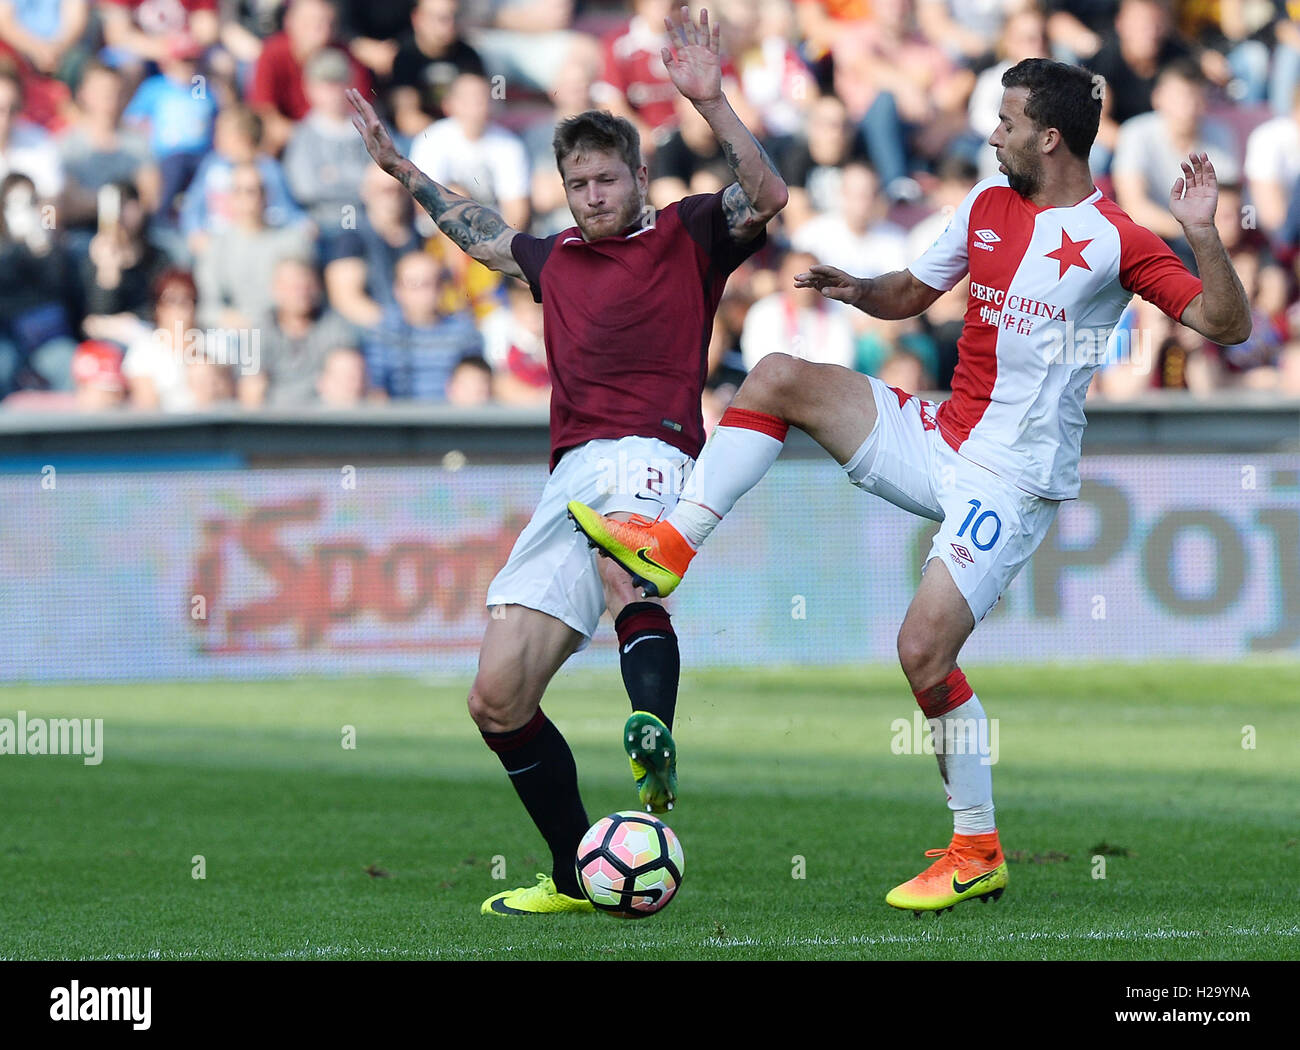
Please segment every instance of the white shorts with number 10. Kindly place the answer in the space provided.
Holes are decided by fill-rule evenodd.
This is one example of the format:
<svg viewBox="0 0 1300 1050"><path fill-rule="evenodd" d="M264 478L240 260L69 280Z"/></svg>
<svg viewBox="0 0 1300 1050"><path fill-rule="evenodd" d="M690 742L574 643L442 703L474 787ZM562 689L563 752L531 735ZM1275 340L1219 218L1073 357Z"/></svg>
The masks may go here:
<svg viewBox="0 0 1300 1050"><path fill-rule="evenodd" d="M1042 541L1055 518L1060 503L1024 491L955 452L940 433L935 422L936 405L912 395L900 401L899 392L870 376L878 418L868 439L844 468L855 485L915 514L942 523L924 563L941 558L978 622L982 620Z"/></svg>

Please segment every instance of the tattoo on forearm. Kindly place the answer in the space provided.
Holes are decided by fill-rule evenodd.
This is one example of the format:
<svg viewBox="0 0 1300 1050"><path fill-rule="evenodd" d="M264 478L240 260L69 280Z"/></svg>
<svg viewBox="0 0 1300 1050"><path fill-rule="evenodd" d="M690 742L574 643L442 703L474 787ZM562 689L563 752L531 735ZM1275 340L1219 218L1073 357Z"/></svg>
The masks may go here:
<svg viewBox="0 0 1300 1050"><path fill-rule="evenodd" d="M401 171L398 178L415 200L435 221L443 232L462 249L469 252L472 246L492 241L508 230L509 226L497 213L466 198L449 191L414 168Z"/></svg>

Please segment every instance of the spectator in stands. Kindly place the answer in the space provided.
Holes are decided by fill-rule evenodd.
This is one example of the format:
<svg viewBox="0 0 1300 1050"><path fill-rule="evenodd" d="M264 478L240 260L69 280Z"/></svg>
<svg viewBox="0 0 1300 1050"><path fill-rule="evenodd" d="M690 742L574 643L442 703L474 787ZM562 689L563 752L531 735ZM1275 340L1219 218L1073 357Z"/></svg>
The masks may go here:
<svg viewBox="0 0 1300 1050"><path fill-rule="evenodd" d="M306 208L319 233L326 256L346 225L354 225L356 203L366 169L374 167L361 137L353 126L345 94L350 78L349 62L341 51L326 48L308 59L304 72L305 87L311 106L309 112L295 127L283 156L284 173L295 199Z"/></svg>
<svg viewBox="0 0 1300 1050"><path fill-rule="evenodd" d="M1205 116L1205 83L1195 62L1180 59L1160 72L1153 97L1155 111L1133 118L1121 126L1113 166L1116 202L1138 224L1162 236L1195 273L1195 259L1177 221L1168 210L1169 189L1181 172L1181 163L1193 151L1208 153L1220 184L1237 183L1240 178L1231 131L1218 122Z"/></svg>
<svg viewBox="0 0 1300 1050"><path fill-rule="evenodd" d="M283 29L266 40L259 55L246 100L263 120L263 146L270 154L278 156L291 136L294 124L305 116L310 107L303 81L303 70L306 62L317 52L331 45L335 35L336 11L330 0L291 0L286 10ZM367 70L349 54L353 87L368 95L371 79Z"/></svg>
<svg viewBox="0 0 1300 1050"><path fill-rule="evenodd" d="M261 180L265 205L263 219L267 227L287 227L306 221L307 216L293 199L280 163L260 149L262 127L260 118L246 106L234 105L221 111L216 121L214 149L204 157L185 196L180 215L180 227L190 254L196 258L206 253L211 237L229 229L234 212L232 185L235 168L246 164L254 164Z"/></svg>
<svg viewBox="0 0 1300 1050"><path fill-rule="evenodd" d="M1191 49L1173 30L1169 12L1163 0L1121 0L1112 31L1106 35L1100 49L1086 63L1088 68L1105 79L1104 89L1110 102L1108 119L1119 125L1152 110L1155 86L1160 72L1174 62L1190 58Z"/></svg>
<svg viewBox="0 0 1300 1050"><path fill-rule="evenodd" d="M89 3L84 0L0 0L0 44L6 44L26 60L37 73L45 77L56 77L66 83L75 83L77 66L85 59L85 51L81 46L89 21Z"/></svg>
<svg viewBox="0 0 1300 1050"><path fill-rule="evenodd" d="M1293 0L1274 0L1276 17L1272 27L1275 40L1269 86L1269 101L1275 115L1284 115L1292 103L1296 90L1300 88L1300 12L1294 8Z"/></svg>
<svg viewBox="0 0 1300 1050"><path fill-rule="evenodd" d="M1000 80L1007 69L1027 58L1049 58L1045 19L1037 8L1027 7L1007 16L996 46L997 63L979 73L969 101L968 112L969 124L975 134L982 137L977 159L981 177L990 177L998 171L997 151L986 141L999 122L999 112L1004 89Z"/></svg>
<svg viewBox="0 0 1300 1050"><path fill-rule="evenodd" d="M152 61L160 66L174 55L178 39L192 40L200 53L216 42L220 31L218 0L97 0L96 9L101 23L110 64L135 70Z"/></svg>
<svg viewBox="0 0 1300 1050"><path fill-rule="evenodd" d="M302 259L284 258L275 266L272 287L273 310L258 323L260 360L256 369L240 376L238 383L238 398L244 406L298 407L311 404L316 400L318 382L329 354L338 349L358 349L359 342L353 328L338 315L323 309L320 281L314 266Z"/></svg>
<svg viewBox="0 0 1300 1050"><path fill-rule="evenodd" d="M265 224L265 197L260 175L255 164L247 163L236 167L232 175L232 223L230 228L213 236L207 251L197 259L196 275L199 292L199 317L205 327L246 329L272 309L271 286L275 266L283 257L314 258L315 248L310 228L302 226L271 228Z"/></svg>
<svg viewBox="0 0 1300 1050"><path fill-rule="evenodd" d="M494 397L504 404L547 404L551 388L545 351L541 305L535 302L526 284L511 281L507 290L507 305L490 313L480 325L485 347L485 357L494 374Z"/></svg>
<svg viewBox="0 0 1300 1050"><path fill-rule="evenodd" d="M1247 141L1244 169L1252 203L1256 209L1259 227L1271 235L1280 230L1286 217L1287 204L1300 179L1300 86L1296 87L1290 114L1273 118L1256 127L1251 133Z"/></svg>
<svg viewBox="0 0 1300 1050"><path fill-rule="evenodd" d="M492 369L484 358L477 356L462 358L454 368L447 384L446 399L448 404L459 407L478 407L494 401L494 379Z"/></svg>
<svg viewBox="0 0 1300 1050"><path fill-rule="evenodd" d="M966 104L975 79L971 71L958 68L942 50L919 34L915 28L911 0L873 0L871 22L858 25L840 34L834 47L835 92L845 103L851 119L858 125L872 163L879 173L887 196L892 200L915 200L920 194L920 186L909 176L920 161L938 158L951 141L967 129Z"/></svg>
<svg viewBox="0 0 1300 1050"><path fill-rule="evenodd" d="M158 214L168 221L174 214L178 197L189 186L201 161L210 148L217 109L215 101L207 90L195 90L194 78L201 47L193 37L179 36L169 39L169 49L160 61L161 73L145 79L125 109L123 119L145 131L160 172Z"/></svg>
<svg viewBox="0 0 1300 1050"><path fill-rule="evenodd" d="M76 344L68 295L73 278L51 228L44 219L33 181L24 174L12 171L0 181L0 396L19 386L72 390L71 363Z"/></svg>
<svg viewBox="0 0 1300 1050"><path fill-rule="evenodd" d="M443 98L458 74L469 73L487 76L487 71L480 56L460 35L457 24L457 0L418 0L410 13L410 24L399 37L397 52L393 64L388 98L394 125L399 133L412 138L425 129L433 120L445 117Z"/></svg>
<svg viewBox="0 0 1300 1050"><path fill-rule="evenodd" d="M0 404L0 410L27 412L34 411L97 412L117 409L125 403L126 383L121 369L122 351L120 347L107 342L87 341L78 345L72 359L71 372L73 387L68 391L44 390L22 390L8 395Z"/></svg>
<svg viewBox="0 0 1300 1050"><path fill-rule="evenodd" d="M592 93L600 106L631 121L637 128L647 152L651 152L676 117L674 100L677 95L662 60L661 52L668 42L663 22L674 6L674 0L634 0L632 17L624 28L606 38L603 44L604 58L603 72Z"/></svg>
<svg viewBox="0 0 1300 1050"><path fill-rule="evenodd" d="M724 180L723 186L734 180L722 150L709 124L690 101L678 94L676 108L678 116L675 128L655 151L649 166L648 202L651 206L662 209L692 193L705 192L697 176L707 173Z"/></svg>
<svg viewBox="0 0 1300 1050"><path fill-rule="evenodd" d="M152 329L141 324L130 339L122 368L128 381L131 406L146 411L182 411L192 407L192 396L186 378L186 359L202 353L206 350L206 335L196 328L197 289L192 276L186 271L172 268L159 275L153 290Z"/></svg>
<svg viewBox="0 0 1300 1050"><path fill-rule="evenodd" d="M348 41L349 52L379 79L390 77L398 51L398 36L409 26L413 0L337 0L341 23L339 37Z"/></svg>
<svg viewBox="0 0 1300 1050"><path fill-rule="evenodd" d="M471 317L464 312L448 316L439 311L439 266L427 252L412 252L398 261L394 293L398 305L386 311L378 328L367 335L363 343L370 383L394 399L445 400L447 384L457 363L468 356L482 356L483 342Z"/></svg>
<svg viewBox="0 0 1300 1050"><path fill-rule="evenodd" d="M373 164L365 172L360 191L363 209L355 228L342 231L325 257L324 281L330 306L352 324L367 329L378 325L385 309L396 305L393 293L397 260L404 255L421 250L422 240L415 231L412 199L402 186Z"/></svg>
<svg viewBox="0 0 1300 1050"><path fill-rule="evenodd" d="M220 45L236 66L236 83L242 94L250 83L265 40L274 35L280 27L282 12L287 0L220 0Z"/></svg>
<svg viewBox="0 0 1300 1050"><path fill-rule="evenodd" d="M917 21L920 31L927 39L941 47L957 64L979 69L992 55L1002 34L1005 21L1027 7L1015 7L1000 0L917 0Z"/></svg>
<svg viewBox="0 0 1300 1050"><path fill-rule="evenodd" d="M572 29L575 11L574 0L465 0L462 7L465 25L475 27L469 33L469 39L489 70L504 77L514 93L544 94L549 91L560 70L571 61L589 62L598 58L599 48L594 39Z"/></svg>
<svg viewBox="0 0 1300 1050"><path fill-rule="evenodd" d="M821 262L861 277L874 277L907 266L905 234L901 228L885 219L889 205L880 190L880 180L871 166L861 161L852 161L844 167L841 182L839 210L821 215L799 228L791 240L795 248L813 255Z"/></svg>
<svg viewBox="0 0 1300 1050"><path fill-rule="evenodd" d="M766 148L775 157L802 134L810 107L819 94L814 77L794 44L794 13L790 0L726 0L722 7L724 52L732 56L741 95L756 111L757 120L753 124Z"/></svg>
<svg viewBox="0 0 1300 1050"><path fill-rule="evenodd" d="M472 199L499 212L508 225L519 230L528 229L530 207L528 158L521 140L510 131L490 121L491 103L490 84L484 77L473 74L461 74L453 82L443 102L449 117L434 123L412 144L410 161L437 183L461 185Z"/></svg>
<svg viewBox="0 0 1300 1050"><path fill-rule="evenodd" d="M817 263L816 257L806 252L793 251L787 253L780 266L777 291L755 302L746 315L740 341L745 370L751 371L762 358L773 353L785 353L800 359L820 363L831 363L852 369L855 359L855 336L849 315L813 288L795 288L793 278Z"/></svg>
<svg viewBox="0 0 1300 1050"><path fill-rule="evenodd" d="M842 101L833 95L824 95L811 106L808 119L806 140L797 142L778 158L779 167L790 190L790 199L782 218L787 229L796 230L815 215L833 212L838 208L844 164L862 157L855 131Z"/></svg>
<svg viewBox="0 0 1300 1050"><path fill-rule="evenodd" d="M361 352L355 348L341 347L328 352L316 383L316 392L319 403L326 408L350 408L358 406L367 399L368 393L365 360Z"/></svg>
<svg viewBox="0 0 1300 1050"><path fill-rule="evenodd" d="M531 202L533 218L530 231L534 236L545 237L573 226L573 217L568 205L563 181L556 163L553 143L555 128L562 120L594 108L595 104L592 94L596 77L596 64L576 61L565 65L557 74L549 93L553 107L527 126L522 135L531 170Z"/></svg>
<svg viewBox="0 0 1300 1050"><path fill-rule="evenodd" d="M100 218L98 231L90 242L87 256L82 262L81 286L83 290L88 335L94 335L95 322L115 315L130 314L142 320L149 317L153 308L153 292L156 281L170 265L170 259L162 249L149 241L146 235L147 215L135 187L129 182L107 186L101 195L109 214Z"/></svg>
<svg viewBox="0 0 1300 1050"><path fill-rule="evenodd" d="M833 48L840 35L866 23L871 15L870 0L795 0L796 19L802 41L803 57L813 70L820 90L824 93L832 92Z"/></svg>
<svg viewBox="0 0 1300 1050"><path fill-rule="evenodd" d="M1096 54L1103 44L1105 35L1112 30L1120 0L1045 0L1044 10L1047 17L1048 34L1054 58L1063 62L1084 64Z"/></svg>
<svg viewBox="0 0 1300 1050"><path fill-rule="evenodd" d="M118 127L124 103L122 76L118 71L97 61L90 61L83 68L76 94L77 110L73 122L58 136L56 143L66 179L58 211L65 230L93 230L98 211L97 194L103 186L119 183L132 183L147 214L156 209L160 193L159 172L144 135Z"/></svg>
<svg viewBox="0 0 1300 1050"><path fill-rule="evenodd" d="M20 118L24 105L24 95L21 77L12 64L0 64L0 178L12 173L21 173L31 181L41 199L49 201L57 197L63 186L63 171L54 141L41 127Z"/></svg>

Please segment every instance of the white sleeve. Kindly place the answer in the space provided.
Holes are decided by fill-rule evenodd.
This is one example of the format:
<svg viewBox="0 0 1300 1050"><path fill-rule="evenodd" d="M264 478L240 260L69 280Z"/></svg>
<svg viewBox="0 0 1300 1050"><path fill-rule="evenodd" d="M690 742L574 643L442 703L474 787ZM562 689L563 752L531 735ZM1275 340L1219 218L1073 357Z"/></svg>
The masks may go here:
<svg viewBox="0 0 1300 1050"><path fill-rule="evenodd" d="M942 291L949 291L968 273L969 262L968 233L971 208L976 197L984 190L986 183L980 183L970 191L951 218L943 231L935 241L908 269L918 280L931 288Z"/></svg>

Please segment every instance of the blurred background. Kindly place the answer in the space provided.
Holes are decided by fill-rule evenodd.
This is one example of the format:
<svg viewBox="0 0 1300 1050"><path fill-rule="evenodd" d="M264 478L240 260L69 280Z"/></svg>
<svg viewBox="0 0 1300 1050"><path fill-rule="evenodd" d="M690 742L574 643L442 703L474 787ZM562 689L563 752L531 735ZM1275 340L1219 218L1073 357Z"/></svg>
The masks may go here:
<svg viewBox="0 0 1300 1050"><path fill-rule="evenodd" d="M306 671L472 671L484 617L482 594L533 507L545 478L548 384L540 310L525 288L467 259L368 158L343 99L349 85L373 98L415 164L538 236L572 225L550 143L556 120L595 106L627 116L640 128L654 205L725 186L730 176L707 126L670 86L659 57L669 0L0 0L0 619L10 640L0 670L7 679L258 676ZM971 186L997 169L989 146L1006 67L1032 55L1079 63L1099 74L1105 110L1092 161L1096 184L1195 266L1165 205L1181 155L1206 150L1220 177L1219 229L1255 308L1250 341L1218 348L1135 299L1089 393L1084 491L971 644L971 659L1237 655L1297 648L1300 617L1300 4L1275 0L835 0L718 0L728 97L783 172L792 194L764 249L731 278L712 333L704 417L712 426L754 362L771 351L834 362L940 398L950 387L967 288L965 281L916 320L883 322L792 288L790 277L817 260L866 276L904 267L930 244ZM932 527L845 486L835 466L796 435L771 478L721 529L694 587L675 600L686 659L700 663L886 661ZM772 553L761 580L737 576L738 558L757 549Z"/></svg>

